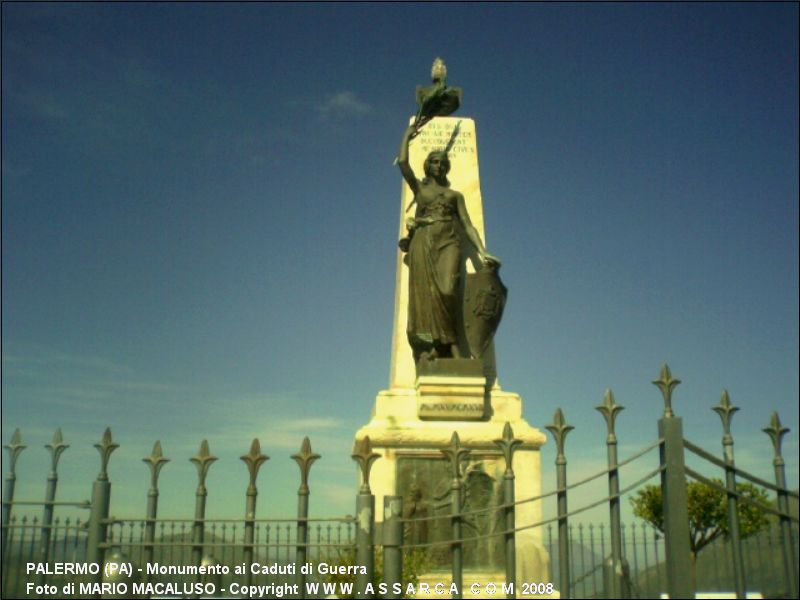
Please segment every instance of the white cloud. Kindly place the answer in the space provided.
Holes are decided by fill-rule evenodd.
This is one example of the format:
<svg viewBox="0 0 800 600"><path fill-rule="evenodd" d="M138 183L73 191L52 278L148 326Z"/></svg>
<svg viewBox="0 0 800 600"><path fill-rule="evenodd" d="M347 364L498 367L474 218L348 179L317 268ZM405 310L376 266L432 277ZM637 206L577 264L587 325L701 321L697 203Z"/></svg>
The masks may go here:
<svg viewBox="0 0 800 600"><path fill-rule="evenodd" d="M38 368L68 367L72 368L76 367L88 369L108 374L123 374L130 375L134 373L133 369L127 366L118 364L104 357L92 355L73 354L43 347L36 347L29 351L24 353L7 352L3 354L2 360L4 368L14 368L23 365Z"/></svg>
<svg viewBox="0 0 800 600"><path fill-rule="evenodd" d="M299 450L304 436L309 436L314 451L319 452L330 451L340 437L336 431L344 425L343 421L334 418L278 419L266 419L260 424L254 423L252 417L239 418L207 436L214 441L216 447L227 450L244 449L255 436L259 439L263 448L274 450L278 449L295 451Z"/></svg>
<svg viewBox="0 0 800 600"><path fill-rule="evenodd" d="M316 495L312 495L312 501L316 506L313 514L318 514L323 509L327 510L329 514L339 514L348 513L349 508L351 514L357 488L355 470L351 472L352 480L352 485L345 484L323 483L316 484L313 488ZM339 510L330 513L329 507L333 506L340 507Z"/></svg>
<svg viewBox="0 0 800 600"><path fill-rule="evenodd" d="M316 417L318 418L295 419L287 420L273 424L276 428L295 431L300 430L312 430L337 428L343 426L343 420L331 417Z"/></svg>
<svg viewBox="0 0 800 600"><path fill-rule="evenodd" d="M322 104L317 107L318 114L325 120L343 118L368 114L372 111L372 107L368 104L358 98L354 92L350 91L342 91L328 95Z"/></svg>

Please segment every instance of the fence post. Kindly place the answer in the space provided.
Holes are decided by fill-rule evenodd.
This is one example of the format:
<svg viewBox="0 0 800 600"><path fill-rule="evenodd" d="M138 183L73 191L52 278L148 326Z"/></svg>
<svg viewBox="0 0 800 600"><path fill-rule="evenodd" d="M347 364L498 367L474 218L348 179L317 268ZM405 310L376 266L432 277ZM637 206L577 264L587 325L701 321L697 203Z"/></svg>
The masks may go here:
<svg viewBox="0 0 800 600"><path fill-rule="evenodd" d="M471 453L468 449L461 447L460 440L458 434L455 430L452 435L449 447L440 450L450 460L452 472L451 493L451 532L452 537L451 548L452 570L452 583L456 586L452 598L459 599L463 597L463 547L461 526L462 522L461 514L462 504L462 488L461 461Z"/></svg>
<svg viewBox="0 0 800 600"><path fill-rule="evenodd" d="M210 454L208 441L205 438L201 443L199 451L197 455L189 459L196 467L198 475L198 484L195 495L195 520L193 525L192 538L192 564L199 565L202 560L202 552L204 540L205 516L206 501L208 493L205 483L207 475L211 465L218 458Z"/></svg>
<svg viewBox="0 0 800 600"><path fill-rule="evenodd" d="M305 597L305 575L302 568L307 560L308 532L308 511L310 490L308 484L308 479L311 466L321 456L312 452L310 441L308 437L304 437L299 453L292 455L291 458L297 463L300 470L301 482L298 492L298 515L296 540L297 544L295 565L296 571L296 583L298 587L299 597Z"/></svg>
<svg viewBox="0 0 800 600"><path fill-rule="evenodd" d="M619 478L617 444L617 438L615 434L615 423L618 413L624 410L623 406L616 404L613 393L610 389L605 392L603 403L595 408L603 415L607 425L607 459L609 472L608 477L610 524L611 548L611 557L604 560L603 575L605 598L631 598L629 566L622 554L622 544L619 487Z"/></svg>
<svg viewBox="0 0 800 600"><path fill-rule="evenodd" d="M375 521L375 498L370 489L369 480L372 465L381 455L372 451L371 442L369 436L365 436L362 440L356 441L351 456L357 463L361 474L361 484L356 501L356 565L365 566L366 573L357 572L355 582L356 590L356 596L366 597L367 586L372 583L374 572L374 544L373 537Z"/></svg>
<svg viewBox="0 0 800 600"><path fill-rule="evenodd" d="M403 529L402 516L403 502L401 496L384 496L383 533L384 562L383 569L383 580L387 587L387 591L383 597L390 599L403 598L402 589L395 589L395 584L402 588L402 561Z"/></svg>
<svg viewBox="0 0 800 600"><path fill-rule="evenodd" d="M69 446L63 443L63 436L59 426L54 433L53 438L50 444L44 446L50 452L51 464L51 469L47 479L43 512L42 525L39 548L39 561L46 564L49 559L50 543L55 500L58 477L57 469L60 456ZM43 573L36 576L35 580L38 585L45 583L46 577Z"/></svg>
<svg viewBox="0 0 800 600"><path fill-rule="evenodd" d="M248 587L252 585L253 574L249 566L253 561L255 519L257 494L256 479L261 465L270 458L261 453L259 438L253 438L249 453L239 458L247 465L249 476L249 482L246 494L246 505L243 558L246 564L245 583ZM287 533L287 547L288 545L288 531Z"/></svg>
<svg viewBox="0 0 800 600"><path fill-rule="evenodd" d="M503 501L506 506L504 510L505 540L506 583L511 584L506 598L515 598L516 579L515 524L515 477L513 469L513 456L517 447L522 444L521 440L515 440L510 422L505 422L502 439L493 441L503 452L506 468L503 480Z"/></svg>
<svg viewBox="0 0 800 600"><path fill-rule="evenodd" d="M690 538L682 425L682 419L675 416L671 406L672 392L681 381L673 378L668 366L664 364L661 369L660 378L652 382L661 390L665 405L664 415L658 422L659 437L663 439L660 449L661 476L665 542L667 589L670 598L693 598L695 594L693 578L686 575L693 572L694 566L691 561Z"/></svg>
<svg viewBox="0 0 800 600"><path fill-rule="evenodd" d="M728 392L724 390L721 397L720 404L712 408L721 418L723 429L723 435L722 442L725 465L727 497L727 512L729 531L729 536L732 547L735 590L738 598L746 598L746 591L745 570L741 542L738 508L738 499L736 493L734 450L733 449L734 442L730 430L730 426L733 414L740 409L730 403Z"/></svg>
<svg viewBox="0 0 800 600"><path fill-rule="evenodd" d="M150 469L151 483L148 493L147 500L146 519L144 541L144 559L145 565L153 563L154 553L154 542L156 523L159 492L158 487L158 480L160 472L163 467L169 460L163 456L160 441L156 441L150 455L142 459ZM145 568L145 583L151 579Z"/></svg>
<svg viewBox="0 0 800 600"><path fill-rule="evenodd" d="M4 481L4 485L2 503L2 542L4 551L3 564L6 565L5 556L8 551L7 543L10 529L10 518L15 488L16 478L15 467L19 454L28 446L21 444L21 436L18 427L13 434L10 443L3 446L9 451L9 469Z"/></svg>
<svg viewBox="0 0 800 600"><path fill-rule="evenodd" d="M101 469L93 485L90 515L88 521L88 533L86 562L100 565L100 570L95 577L95 583L101 583L103 575L103 566L105 562L106 549L104 545L106 541L110 504L111 484L108 477L107 469L110 455L120 446L113 442L112 435L110 428L106 428L100 443L93 445L100 452L101 462Z"/></svg>
<svg viewBox="0 0 800 600"><path fill-rule="evenodd" d="M783 436L791 430L782 425L777 412L772 412L770 424L762 430L768 434L773 444L774 454L773 464L775 473L776 485L780 490L778 494L778 507L781 513L780 520L781 537L783 548L783 557L785 578L789 589L789 597L794 598L798 597L798 582L797 563L794 554L794 547L792 535L785 475L785 464L781 450Z"/></svg>
<svg viewBox="0 0 800 600"><path fill-rule="evenodd" d="M564 452L564 448L566 436L574 427L566 423L561 408L555 411L553 424L546 426L553 436L557 446L557 455L555 463L557 470L557 494L559 549L559 573L560 597L564 599L570 598L569 534L568 525L567 489L567 476L566 467L567 463Z"/></svg>

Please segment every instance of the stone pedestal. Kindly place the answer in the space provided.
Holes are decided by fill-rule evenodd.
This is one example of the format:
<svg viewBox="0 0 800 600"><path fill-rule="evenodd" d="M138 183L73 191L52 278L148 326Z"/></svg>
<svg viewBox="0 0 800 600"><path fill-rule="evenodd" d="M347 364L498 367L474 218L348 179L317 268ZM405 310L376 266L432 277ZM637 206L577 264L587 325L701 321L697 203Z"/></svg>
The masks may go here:
<svg viewBox="0 0 800 600"><path fill-rule="evenodd" d="M511 424L515 438L523 442L514 455L515 498L521 500L541 494L540 448L547 437L522 417L522 402L519 395L501 390L496 374L494 347L492 343L481 359L437 359L415 365L406 334L408 302L408 270L398 250L394 326L389 389L378 393L370 422L356 432L357 441L369 435L373 449L382 457L374 463L370 483L379 508L387 494L404 496L406 517L449 515L451 472L441 450L449 445L453 431L458 431L462 446L471 451L464 468L464 512L503 503L502 490L505 461L494 441L502 438L505 422ZM475 123L471 118L434 118L410 144L410 165L419 178L423 172L422 164L429 151L446 146L456 125L460 129L449 155L451 188L462 193L472 222L491 252L491 246L485 239L478 167ZM549 559L543 545L541 528L530 528L516 535L517 583L549 581ZM491 581L503 582L505 571L501 535L464 549L465 582L470 576L491 577ZM449 538L449 519L428 520L404 531L407 543ZM464 518L464 537L472 537L505 530L497 510ZM440 544L431 550L432 571L423 576L428 581L449 581L449 546ZM540 501L517 505L516 522L518 528L538 522L543 518ZM403 181L398 239L405 237L405 216L413 214L411 191ZM474 272L473 256L467 255L463 273ZM459 334L464 356L468 352L463 329Z"/></svg>
<svg viewBox="0 0 800 600"><path fill-rule="evenodd" d="M413 499L412 484L419 490L418 504L424 507L425 514L417 509L416 517L449 513L449 465L440 450L449 445L453 431L457 431L463 446L471 451L464 470L465 477L466 511L481 508L481 498L490 504L502 504L501 492L505 461L493 440L501 439L505 422L511 423L515 438L524 441L514 455L515 497L520 500L541 494L540 448L546 438L542 432L532 427L522 417L520 396L494 388L486 395L486 416L481 420L424 420L420 417L421 397L418 390L384 390L378 394L372 420L357 432L356 440L369 435L374 451L382 457L374 463L370 480L377 506L382 506L384 495L402 495L407 509ZM549 576L549 557L544 549L541 527L518 532L516 539L517 583L547 581ZM500 583L504 578L502 556L498 548L503 538L498 536L465 553L465 572L495 572L493 580ZM465 536L482 535L504 530L498 515L486 515L465 528ZM542 520L541 501L517 505L516 518L517 528ZM435 541L435 519L427 532L405 531L409 542ZM449 548L439 545L433 570L448 569ZM450 396L451 401L471 403L475 398ZM438 580L438 574L430 573L425 578Z"/></svg>

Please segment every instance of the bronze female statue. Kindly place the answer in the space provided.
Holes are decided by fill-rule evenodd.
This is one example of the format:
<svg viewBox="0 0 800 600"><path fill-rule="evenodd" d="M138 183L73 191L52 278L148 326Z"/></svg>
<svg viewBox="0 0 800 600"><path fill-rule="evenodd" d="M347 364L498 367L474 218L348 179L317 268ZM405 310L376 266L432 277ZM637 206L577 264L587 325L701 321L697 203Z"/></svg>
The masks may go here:
<svg viewBox="0 0 800 600"><path fill-rule="evenodd" d="M450 162L445 151L432 151L424 162L425 179L418 180L409 164L409 142L419 128L412 124L404 133L398 158L398 165L403 176L413 192L416 209L414 217L408 220L408 236L400 240L400 248L407 253L405 261L409 268L409 296L407 333L416 363L421 358L433 359L439 357L461 358L456 325L459 305L458 284L462 256L461 247L461 230L475 248L483 265L496 267L500 261L487 252L476 229L471 223L462 193L451 189L447 178Z"/></svg>

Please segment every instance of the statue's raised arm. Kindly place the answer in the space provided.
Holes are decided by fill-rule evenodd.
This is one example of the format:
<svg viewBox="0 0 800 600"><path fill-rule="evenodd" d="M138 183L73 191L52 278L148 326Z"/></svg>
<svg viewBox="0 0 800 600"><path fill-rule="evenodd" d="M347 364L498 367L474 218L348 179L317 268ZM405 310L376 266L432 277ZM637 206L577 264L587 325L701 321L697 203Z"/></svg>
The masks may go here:
<svg viewBox="0 0 800 600"><path fill-rule="evenodd" d="M419 182L416 178L415 174L409 163L409 144L416 130L415 125L410 125L406 130L403 135L397 161L398 166L405 180L411 188L412 192L416 195L419 189Z"/></svg>

